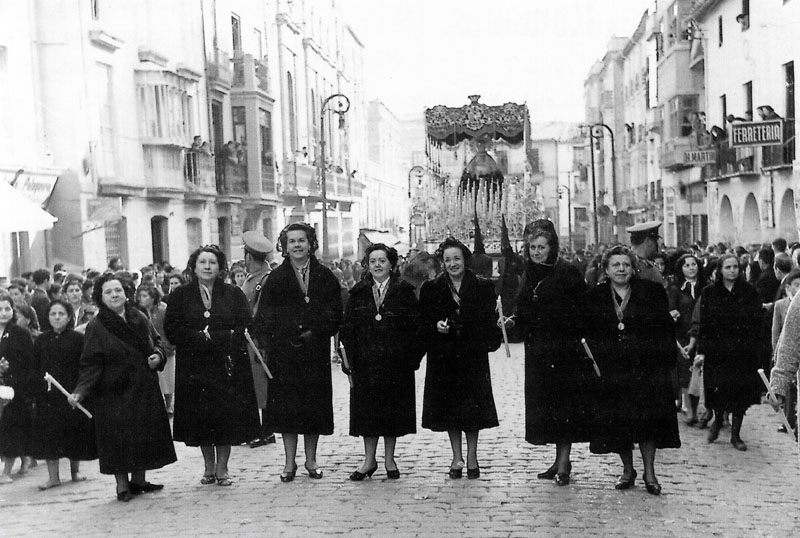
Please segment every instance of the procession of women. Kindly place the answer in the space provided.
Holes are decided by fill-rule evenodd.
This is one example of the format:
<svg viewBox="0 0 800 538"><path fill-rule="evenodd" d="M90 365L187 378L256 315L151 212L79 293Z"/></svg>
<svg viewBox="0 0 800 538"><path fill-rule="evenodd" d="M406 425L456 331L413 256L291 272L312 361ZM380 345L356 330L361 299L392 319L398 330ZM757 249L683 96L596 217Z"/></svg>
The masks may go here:
<svg viewBox="0 0 800 538"><path fill-rule="evenodd" d="M503 419L494 401L491 361L508 359L509 333L524 342L524 430L518 433L529 444L553 450L552 466L523 472L562 488L571 484L573 466L591 467L592 457L573 462L572 445L587 442L591 454L617 454L620 472L608 478L609 488L625 490L641 485L651 496L663 493L657 471L659 450L680 449L679 419L689 427L708 428L707 443L717 442L723 428L730 426L729 450L748 450L741 431L748 408L764 398L779 410L788 434L796 433L793 411L798 355L800 272L780 256L761 270L780 275L779 288L767 302L746 279L739 256L727 252L709 261L693 251L677 252L669 265L651 263L658 255L658 222L631 228L632 247L617 245L604 249L586 273L565 256L552 222L538 219L525 227L513 313L504 311L494 282L482 274L469 246L448 236L428 261L431 275L417 280L393 247L378 243L366 247L357 282L343 287L340 270L315 257L319 246L314 226L294 222L281 231L275 246L258 232L246 233L242 279L235 279L224 251L212 244L193 251L184 272L145 279L135 288L128 272L116 270L64 281L65 298L53 298L36 310L27 305L30 290L21 282L0 291L0 402L0 455L4 459L0 484L10 484L42 459L49 473L41 491L61 486L60 460L68 460L71 481L83 482L82 465L97 459L101 473L115 476L115 497L121 502L168 487L145 476L176 461L175 441L198 449L195 480L203 486L229 488L238 480L229 466L235 445L282 441L285 465L273 480L289 487L299 473L313 480L332 480L317 449L334 430L333 375L347 376L349 387L349 434L363 440L363 454L353 454L348 481L361 482L382 476L393 481L421 470L404 465L398 449L409 435L428 435L451 448L452 459L427 463L450 480L492 479L480 463L500 456L479 449L482 430L496 428ZM773 329L766 365L759 336L766 318ZM416 401L416 371L424 370L423 401ZM284 260L271 266L267 261L275 247ZM771 385L762 383L773 364ZM423 419L418 433L417 406Z"/></svg>

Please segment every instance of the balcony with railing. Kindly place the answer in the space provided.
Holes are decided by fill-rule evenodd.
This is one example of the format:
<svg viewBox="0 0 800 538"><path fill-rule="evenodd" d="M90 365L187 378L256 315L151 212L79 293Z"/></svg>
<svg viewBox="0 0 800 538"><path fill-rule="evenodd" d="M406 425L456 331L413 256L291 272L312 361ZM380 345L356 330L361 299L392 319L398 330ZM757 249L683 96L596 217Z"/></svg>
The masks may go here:
<svg viewBox="0 0 800 538"><path fill-rule="evenodd" d="M183 148L172 145L157 145L143 144L143 158L145 182L148 198L181 198L185 190Z"/></svg>
<svg viewBox="0 0 800 538"><path fill-rule="evenodd" d="M234 57L233 62L232 88L248 91L260 90L265 93L269 91L268 82L268 73L266 57L260 60L255 58L250 54L244 54L237 52Z"/></svg>
<svg viewBox="0 0 800 538"><path fill-rule="evenodd" d="M685 160L685 152L697 149L696 144L693 143L693 139L689 137L680 137L667 140L663 143L661 148L660 163L662 168L670 170L675 170L692 166L691 164L687 164Z"/></svg>
<svg viewBox="0 0 800 538"><path fill-rule="evenodd" d="M219 49L214 49L210 51L207 61L208 65L208 73L209 83L213 85L216 84L229 89L231 86L232 75L229 55L226 52Z"/></svg>
<svg viewBox="0 0 800 538"><path fill-rule="evenodd" d="M184 179L187 195L192 196L193 195L202 197L215 194L215 164L213 155L202 151L192 150L184 150Z"/></svg>
<svg viewBox="0 0 800 538"><path fill-rule="evenodd" d="M755 148L748 147L744 148L730 148L727 140L712 144L710 148L716 150L716 162L705 166L702 174L711 181L716 181L738 176L743 177L757 176L759 173L755 167Z"/></svg>
<svg viewBox="0 0 800 538"><path fill-rule="evenodd" d="M777 146L764 146L761 148L762 158L762 166L765 168L776 168L792 166L796 156L795 141L795 120L784 120L784 141L783 145Z"/></svg>
<svg viewBox="0 0 800 538"><path fill-rule="evenodd" d="M217 194L227 196L243 197L248 194L248 184L247 161L246 149L242 147L237 150L230 149L226 146L223 146L218 153L215 164L216 186Z"/></svg>

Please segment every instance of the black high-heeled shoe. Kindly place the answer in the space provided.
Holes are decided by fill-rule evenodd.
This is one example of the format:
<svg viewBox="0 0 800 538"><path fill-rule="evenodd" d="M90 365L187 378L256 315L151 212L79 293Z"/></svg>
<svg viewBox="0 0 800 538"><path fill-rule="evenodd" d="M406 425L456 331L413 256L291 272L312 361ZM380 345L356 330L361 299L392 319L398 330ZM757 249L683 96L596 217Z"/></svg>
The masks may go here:
<svg viewBox="0 0 800 538"><path fill-rule="evenodd" d="M395 468L396 469L392 470L386 469L387 478L390 479L398 479L400 478L400 474L399 469L395 461L393 461Z"/></svg>
<svg viewBox="0 0 800 538"><path fill-rule="evenodd" d="M615 489L622 490L626 489L630 489L634 485L637 474L635 470L627 478L624 474L620 476L615 485Z"/></svg>
<svg viewBox="0 0 800 538"><path fill-rule="evenodd" d="M465 462L461 461L457 463L458 467L450 467L448 474L451 479L461 479L463 475L463 468Z"/></svg>
<svg viewBox="0 0 800 538"><path fill-rule="evenodd" d="M537 474L537 479L551 480L554 479L557 473L557 465L554 463L545 471Z"/></svg>
<svg viewBox="0 0 800 538"><path fill-rule="evenodd" d="M156 484L145 481L142 485L135 482L130 482L129 486L130 492L134 495L158 491L164 488L164 484Z"/></svg>
<svg viewBox="0 0 800 538"><path fill-rule="evenodd" d="M467 478L470 479L476 479L480 477L480 468L479 466L473 469L467 468Z"/></svg>
<svg viewBox="0 0 800 538"><path fill-rule="evenodd" d="M662 490L658 480L650 481L645 480L645 484L646 490L649 494L656 495L661 495Z"/></svg>
<svg viewBox="0 0 800 538"><path fill-rule="evenodd" d="M309 477L313 479L319 479L323 478L323 473L319 468L311 469L309 469L304 463L304 466L307 472Z"/></svg>
<svg viewBox="0 0 800 538"><path fill-rule="evenodd" d="M293 469L289 472L285 471L281 473L280 478L281 482L287 483L293 481L296 475L297 467L296 463L295 465L294 463Z"/></svg>
<svg viewBox="0 0 800 538"><path fill-rule="evenodd" d="M133 498L133 494L128 490L127 489L123 491L117 491L116 494L117 500L123 502L128 502Z"/></svg>
<svg viewBox="0 0 800 538"><path fill-rule="evenodd" d="M377 471L377 462L374 466L363 473L358 470L351 473L348 480L355 481L363 481L366 477L370 477ZM399 471L398 476L399 478Z"/></svg>

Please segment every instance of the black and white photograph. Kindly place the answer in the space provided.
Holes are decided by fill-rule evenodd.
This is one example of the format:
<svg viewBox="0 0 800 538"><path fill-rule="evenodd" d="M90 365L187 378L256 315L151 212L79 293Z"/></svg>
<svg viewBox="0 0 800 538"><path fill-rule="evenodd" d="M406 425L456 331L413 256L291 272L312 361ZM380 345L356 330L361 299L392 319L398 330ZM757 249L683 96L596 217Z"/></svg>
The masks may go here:
<svg viewBox="0 0 800 538"><path fill-rule="evenodd" d="M0 536L535 537L789 537L800 529L800 292L800 160L797 155L795 61L800 59L800 0L0 0Z"/></svg>

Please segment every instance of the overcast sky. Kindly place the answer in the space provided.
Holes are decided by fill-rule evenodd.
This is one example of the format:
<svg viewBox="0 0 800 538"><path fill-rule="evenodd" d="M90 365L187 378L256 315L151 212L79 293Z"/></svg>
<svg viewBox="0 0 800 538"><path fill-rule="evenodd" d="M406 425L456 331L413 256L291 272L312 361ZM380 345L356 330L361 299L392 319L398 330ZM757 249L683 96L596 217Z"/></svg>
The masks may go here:
<svg viewBox="0 0 800 538"><path fill-rule="evenodd" d="M338 0L349 23L365 46L365 82L369 97L379 98L400 118L438 104L460 106L468 102L467 95L477 93L485 104L501 104L508 101L527 102L533 121L583 120L583 82L594 62L601 59L611 36L631 37L651 0Z"/></svg>

